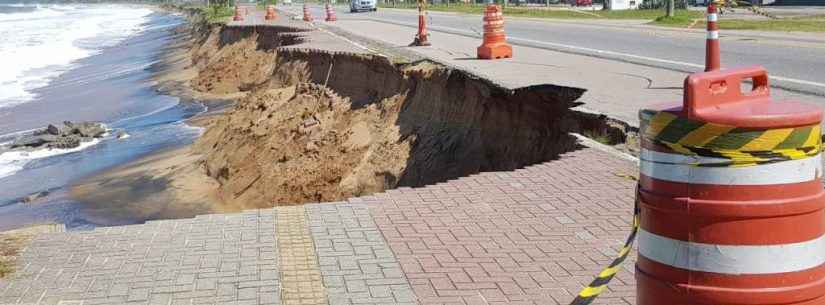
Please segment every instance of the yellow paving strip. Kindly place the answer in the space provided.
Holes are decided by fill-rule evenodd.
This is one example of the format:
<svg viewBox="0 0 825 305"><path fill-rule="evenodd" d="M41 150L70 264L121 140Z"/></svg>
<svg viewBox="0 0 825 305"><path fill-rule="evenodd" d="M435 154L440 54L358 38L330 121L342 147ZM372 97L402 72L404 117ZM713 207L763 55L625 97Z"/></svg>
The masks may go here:
<svg viewBox="0 0 825 305"><path fill-rule="evenodd" d="M277 208L276 225L281 288L280 292L281 304L287 305L300 304L319 304L327 304L327 297L316 256L310 231L307 225L307 218L304 206L289 206Z"/></svg>

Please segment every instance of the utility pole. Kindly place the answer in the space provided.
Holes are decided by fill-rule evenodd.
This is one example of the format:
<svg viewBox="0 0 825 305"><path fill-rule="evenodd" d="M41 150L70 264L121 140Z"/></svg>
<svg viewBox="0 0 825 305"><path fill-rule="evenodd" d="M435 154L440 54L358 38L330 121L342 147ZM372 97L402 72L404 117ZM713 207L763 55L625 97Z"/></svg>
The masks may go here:
<svg viewBox="0 0 825 305"><path fill-rule="evenodd" d="M667 0L666 7L667 12L666 15L668 17L674 17L675 15L675 0Z"/></svg>

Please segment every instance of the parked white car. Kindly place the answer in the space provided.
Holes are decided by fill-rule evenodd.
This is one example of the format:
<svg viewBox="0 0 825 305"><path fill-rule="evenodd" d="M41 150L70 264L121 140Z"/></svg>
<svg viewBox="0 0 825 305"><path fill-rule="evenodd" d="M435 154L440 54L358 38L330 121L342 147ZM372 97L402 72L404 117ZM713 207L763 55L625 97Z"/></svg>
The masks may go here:
<svg viewBox="0 0 825 305"><path fill-rule="evenodd" d="M351 0L350 8L351 12L370 11L377 11L377 0Z"/></svg>

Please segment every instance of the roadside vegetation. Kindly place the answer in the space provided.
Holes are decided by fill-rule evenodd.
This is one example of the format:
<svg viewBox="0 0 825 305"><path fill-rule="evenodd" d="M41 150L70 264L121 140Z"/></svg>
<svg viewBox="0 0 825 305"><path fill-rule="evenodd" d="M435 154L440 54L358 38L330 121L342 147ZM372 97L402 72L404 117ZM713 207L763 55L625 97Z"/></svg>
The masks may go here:
<svg viewBox="0 0 825 305"><path fill-rule="evenodd" d="M790 32L794 31L807 32L825 32L825 15L816 15L818 16L790 17L778 19L763 19L755 20L727 19L721 18L718 22L719 27L724 30L748 30L771 31L779 31ZM661 17L656 19L653 24L664 26L679 27L704 28L707 23L702 19L688 18L678 16L674 17Z"/></svg>
<svg viewBox="0 0 825 305"><path fill-rule="evenodd" d="M269 5L276 5L278 4L278 0L257 0L256 2L258 7L263 8L264 8Z"/></svg>
<svg viewBox="0 0 825 305"><path fill-rule="evenodd" d="M218 4L214 4L209 6L203 7L200 8L202 16L210 23L226 23L234 14L234 8L228 5Z"/></svg>
<svg viewBox="0 0 825 305"><path fill-rule="evenodd" d="M503 8L504 12L507 16L564 19L624 19L653 20L663 15L663 9L617 10L606 11L600 10L579 10L556 7L523 7L511 5ZM434 11L451 12L471 14L483 14L486 6L474 4L436 4L427 6L427 10ZM405 3L387 4L381 4L378 6L388 8L417 9L415 2L403 2ZM704 14L698 11L676 10L676 16L686 18L701 18Z"/></svg>
<svg viewBox="0 0 825 305"><path fill-rule="evenodd" d="M600 10L574 9L556 6L550 7L530 7L510 5L503 8L504 12L507 16L559 19L601 19L650 20L652 25L671 27L694 28L705 28L704 12L699 10L676 9L673 17L665 17L665 9L612 10L608 11ZM721 29L740 30L821 32L825 32L825 15L815 15L817 16L791 17L776 19L732 19L722 16L718 22ZM482 4L454 4L432 4L427 6L428 11L448 12L482 15L486 6ZM384 8L417 9L417 4L413 1L398 3L382 3L378 5Z"/></svg>

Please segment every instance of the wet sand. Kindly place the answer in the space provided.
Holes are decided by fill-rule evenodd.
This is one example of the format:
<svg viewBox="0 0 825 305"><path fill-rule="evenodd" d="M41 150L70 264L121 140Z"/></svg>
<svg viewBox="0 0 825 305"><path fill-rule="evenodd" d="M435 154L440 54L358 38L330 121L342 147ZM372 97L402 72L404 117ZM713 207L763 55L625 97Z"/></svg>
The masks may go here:
<svg viewBox="0 0 825 305"><path fill-rule="evenodd" d="M223 206L216 196L217 182L204 173L200 156L192 151L190 142L181 147L153 152L141 158L82 179L71 186L70 196L82 206L82 211L89 221L102 226L144 222L148 220L186 218L203 214L237 210L237 208ZM188 83L198 75L198 68L192 64L192 49L193 37L189 34L190 24L177 29L180 35L166 46L160 61L154 65L152 80L157 91L180 99L182 103L199 102L209 110L185 121L187 125L203 128L232 106L234 99L245 94L210 94L193 90Z"/></svg>
<svg viewBox="0 0 825 305"><path fill-rule="evenodd" d="M188 147L159 152L84 180L72 188L71 195L83 204L85 213L91 221L100 225L111 225L138 220L168 219L194 217L196 215L221 211L212 203L216 202L214 192L217 182L202 174L200 156L192 153Z"/></svg>

